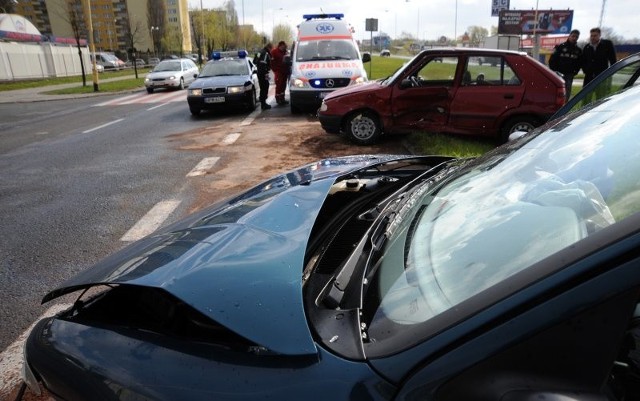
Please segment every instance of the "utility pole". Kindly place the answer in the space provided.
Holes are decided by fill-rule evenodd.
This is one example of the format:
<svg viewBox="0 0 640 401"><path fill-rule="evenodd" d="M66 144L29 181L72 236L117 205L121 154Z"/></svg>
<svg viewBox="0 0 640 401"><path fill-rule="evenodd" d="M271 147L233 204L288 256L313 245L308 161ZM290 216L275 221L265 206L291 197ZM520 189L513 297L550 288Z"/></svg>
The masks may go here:
<svg viewBox="0 0 640 401"><path fill-rule="evenodd" d="M606 4L606 0L602 0L602 5L601 10L598 27L602 28L603 24L605 10Z"/></svg>
<svg viewBox="0 0 640 401"><path fill-rule="evenodd" d="M88 32L90 48L90 52L94 57L92 64L93 72L92 70L94 92L99 92L98 76L97 69L97 61L95 58L95 51L94 36L92 24L92 16L91 5L90 0L86 0L84 3L85 7L85 15L86 21L88 28Z"/></svg>

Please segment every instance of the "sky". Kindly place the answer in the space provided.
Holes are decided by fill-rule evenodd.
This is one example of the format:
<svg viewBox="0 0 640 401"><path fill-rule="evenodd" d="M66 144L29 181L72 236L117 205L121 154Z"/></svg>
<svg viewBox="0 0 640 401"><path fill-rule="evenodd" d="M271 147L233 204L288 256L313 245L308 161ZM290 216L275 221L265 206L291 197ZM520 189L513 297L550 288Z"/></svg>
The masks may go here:
<svg viewBox="0 0 640 401"><path fill-rule="evenodd" d="M370 33L365 31L365 19L370 18L377 18L379 30L395 38L406 32L422 40L435 40L443 35L449 38L462 35L469 26L481 26L490 31L491 26L498 26L498 17L491 17L491 0L315 0L234 0L240 23L252 24L256 31L271 34L273 25L288 24L295 30L295 26L301 22L303 14L324 13L344 13L345 19L356 29L356 39L369 39ZM521 10L544 9L574 9L573 28L581 31L581 40L587 40L589 29L598 26L603 5L603 0L510 0L510 9ZM638 0L606 0L602 26L613 28L614 33L627 39L640 38L640 28L636 28L638 24ZM189 6L195 8L217 8L223 6L224 0L189 0Z"/></svg>

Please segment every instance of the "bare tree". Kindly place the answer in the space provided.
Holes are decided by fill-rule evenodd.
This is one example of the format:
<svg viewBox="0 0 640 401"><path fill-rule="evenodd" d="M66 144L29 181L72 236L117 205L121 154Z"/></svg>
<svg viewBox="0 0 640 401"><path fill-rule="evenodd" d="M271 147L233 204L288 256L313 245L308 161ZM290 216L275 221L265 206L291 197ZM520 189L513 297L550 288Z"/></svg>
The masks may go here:
<svg viewBox="0 0 640 401"><path fill-rule="evenodd" d="M77 47L81 66L83 86L87 86L85 69L81 43L81 38L88 38L88 31L85 23L83 6L81 0L64 0L65 4L64 7L54 8L54 12L63 20L68 23L71 28ZM91 59L93 63L96 63L95 56L91 54Z"/></svg>
<svg viewBox="0 0 640 401"><path fill-rule="evenodd" d="M138 78L137 62L136 62L138 50L136 47L141 43L144 27L143 22L136 18L134 21L131 17L127 18L128 23L125 27L126 30L125 35L127 42L127 51L133 61L135 77Z"/></svg>
<svg viewBox="0 0 640 401"><path fill-rule="evenodd" d="M279 24L274 26L272 35L273 39L274 47L279 41L283 41L290 45L293 40L294 34L293 30L289 25L283 24Z"/></svg>
<svg viewBox="0 0 640 401"><path fill-rule="evenodd" d="M469 26L467 30L469 36L470 46L473 47L479 47L480 43L484 42L488 35L488 31L486 28L479 26Z"/></svg>
<svg viewBox="0 0 640 401"><path fill-rule="evenodd" d="M3 13L9 13L7 14L15 13L16 7L15 7L17 2L14 0L0 0L0 10L4 10Z"/></svg>
<svg viewBox="0 0 640 401"><path fill-rule="evenodd" d="M147 22L149 27L154 49L154 53L157 49L161 53L162 38L164 37L166 29L166 8L164 0L147 0Z"/></svg>

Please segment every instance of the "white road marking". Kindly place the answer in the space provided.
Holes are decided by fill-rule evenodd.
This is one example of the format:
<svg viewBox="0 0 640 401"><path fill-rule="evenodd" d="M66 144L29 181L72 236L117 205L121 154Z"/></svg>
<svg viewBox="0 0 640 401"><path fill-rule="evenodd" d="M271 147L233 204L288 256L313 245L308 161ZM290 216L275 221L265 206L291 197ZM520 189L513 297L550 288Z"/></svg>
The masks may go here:
<svg viewBox="0 0 640 401"><path fill-rule="evenodd" d="M150 108L146 109L146 111L150 111L164 106L170 103L162 103L158 105Z"/></svg>
<svg viewBox="0 0 640 401"><path fill-rule="evenodd" d="M239 138L241 134L239 133L230 133L223 138L222 143L224 145L230 145L236 142L238 138Z"/></svg>
<svg viewBox="0 0 640 401"><path fill-rule="evenodd" d="M121 121L123 121L122 117L121 119L115 120L105 124L90 129L85 131L83 131L83 134L89 133L100 129L111 125L117 123Z"/></svg>
<svg viewBox="0 0 640 401"><path fill-rule="evenodd" d="M111 105L120 103L130 99L139 97L141 95L139 94L135 94L127 96L117 98L109 101L104 102L94 105L94 107Z"/></svg>
<svg viewBox="0 0 640 401"><path fill-rule="evenodd" d="M23 364L23 349L26 339L32 330L36 323L43 319L51 316L70 308L73 304L59 304L51 307L30 326L24 333L19 336L17 340L7 347L0 355L0 399L5 399L11 391L21 384L21 371Z"/></svg>
<svg viewBox="0 0 640 401"><path fill-rule="evenodd" d="M251 124L257 116L261 113L261 109L259 108L257 108L257 109L247 116L239 125L240 126L247 126Z"/></svg>
<svg viewBox="0 0 640 401"><path fill-rule="evenodd" d="M201 160L196 167L187 174L187 177L192 177L206 174L219 160L219 157L209 157Z"/></svg>
<svg viewBox="0 0 640 401"><path fill-rule="evenodd" d="M167 218L177 207L182 202L178 200L166 200L158 203L129 230L121 237L120 241L135 241L144 237L154 232Z"/></svg>

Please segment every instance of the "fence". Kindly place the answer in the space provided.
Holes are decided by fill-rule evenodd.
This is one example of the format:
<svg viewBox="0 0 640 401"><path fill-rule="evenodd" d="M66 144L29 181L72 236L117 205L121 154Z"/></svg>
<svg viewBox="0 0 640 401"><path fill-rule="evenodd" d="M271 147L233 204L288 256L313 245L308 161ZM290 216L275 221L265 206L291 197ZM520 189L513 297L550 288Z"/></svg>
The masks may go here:
<svg viewBox="0 0 640 401"><path fill-rule="evenodd" d="M0 42L0 81L27 79L33 79L68 76L81 75L82 71L76 45L44 43L34 43ZM84 60L85 70L89 72L89 52L87 47L81 47Z"/></svg>

